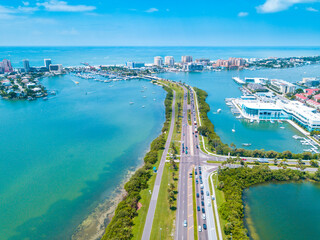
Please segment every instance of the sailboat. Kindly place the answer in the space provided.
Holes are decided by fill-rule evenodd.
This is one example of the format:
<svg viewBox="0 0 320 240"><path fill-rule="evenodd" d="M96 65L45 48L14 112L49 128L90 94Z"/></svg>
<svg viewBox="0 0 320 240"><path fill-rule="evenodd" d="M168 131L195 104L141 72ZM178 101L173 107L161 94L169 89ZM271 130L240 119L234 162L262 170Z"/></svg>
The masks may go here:
<svg viewBox="0 0 320 240"><path fill-rule="evenodd" d="M234 127L232 130L233 134L236 130L235 129L235 124Z"/></svg>

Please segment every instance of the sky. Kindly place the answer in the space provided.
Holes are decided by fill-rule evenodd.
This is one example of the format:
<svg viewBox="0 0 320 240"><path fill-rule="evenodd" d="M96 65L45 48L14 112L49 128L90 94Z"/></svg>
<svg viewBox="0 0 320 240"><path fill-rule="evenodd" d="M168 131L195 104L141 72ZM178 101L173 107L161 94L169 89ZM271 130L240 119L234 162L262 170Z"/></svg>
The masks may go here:
<svg viewBox="0 0 320 240"><path fill-rule="evenodd" d="M113 0L100 1L78 0L0 0L0 46L320 46L320 0L203 0L199 1L181 0L155 0L151 1Z"/></svg>

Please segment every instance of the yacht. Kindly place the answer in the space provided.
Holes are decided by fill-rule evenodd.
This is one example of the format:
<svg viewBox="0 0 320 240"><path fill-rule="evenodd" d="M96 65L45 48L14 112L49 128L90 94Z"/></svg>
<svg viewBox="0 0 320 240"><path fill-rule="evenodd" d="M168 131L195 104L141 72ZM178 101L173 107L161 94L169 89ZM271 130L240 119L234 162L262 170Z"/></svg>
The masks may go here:
<svg viewBox="0 0 320 240"><path fill-rule="evenodd" d="M253 123L255 121L252 119L250 119L250 123Z"/></svg>
<svg viewBox="0 0 320 240"><path fill-rule="evenodd" d="M235 124L234 127L232 130L233 134L236 130L235 129Z"/></svg>
<svg viewBox="0 0 320 240"><path fill-rule="evenodd" d="M218 108L217 113L220 113L221 111L221 109L219 109Z"/></svg>
<svg viewBox="0 0 320 240"><path fill-rule="evenodd" d="M128 103L131 105L132 105L135 103L133 102Z"/></svg>
<svg viewBox="0 0 320 240"><path fill-rule="evenodd" d="M251 143L243 143L242 145L246 147L249 146L251 146Z"/></svg>

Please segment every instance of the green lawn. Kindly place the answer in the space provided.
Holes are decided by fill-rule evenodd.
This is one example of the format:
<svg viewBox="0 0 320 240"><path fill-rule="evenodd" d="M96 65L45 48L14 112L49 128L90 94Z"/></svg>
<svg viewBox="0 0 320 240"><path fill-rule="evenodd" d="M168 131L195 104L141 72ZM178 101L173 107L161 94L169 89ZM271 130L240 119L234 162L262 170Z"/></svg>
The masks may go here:
<svg viewBox="0 0 320 240"><path fill-rule="evenodd" d="M214 202L211 197L211 201L212 209L215 221L215 229L218 229L217 221L215 213L215 207ZM213 195L212 182L212 178L210 175L209 180L209 185L210 191L210 195ZM219 239L219 235L217 231L216 234L217 232L217 238L218 240L222 240L223 239Z"/></svg>
<svg viewBox="0 0 320 240"><path fill-rule="evenodd" d="M160 187L158 199L155 213L152 228L150 239L154 240L156 239L160 239L160 227L161 229L161 239L174 239L175 230L175 226L174 222L176 217L176 201L174 202L172 210L169 208L168 197L168 184L174 183L177 191L178 182L177 180L173 181L172 176L172 172L175 171L171 169L169 163L166 163L165 166ZM179 172L178 168L175 172L177 177ZM176 197L177 199L177 194Z"/></svg>

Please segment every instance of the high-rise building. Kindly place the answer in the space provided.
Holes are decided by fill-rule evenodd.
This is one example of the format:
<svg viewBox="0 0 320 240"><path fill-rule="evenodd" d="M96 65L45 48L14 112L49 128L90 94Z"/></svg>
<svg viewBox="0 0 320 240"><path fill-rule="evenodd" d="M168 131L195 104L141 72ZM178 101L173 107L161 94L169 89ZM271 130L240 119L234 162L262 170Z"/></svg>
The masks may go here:
<svg viewBox="0 0 320 240"><path fill-rule="evenodd" d="M52 63L51 59L44 59L44 63L45 67L49 70L50 63L51 65Z"/></svg>
<svg viewBox="0 0 320 240"><path fill-rule="evenodd" d="M154 65L158 66L162 66L163 64L163 58L161 56L158 56L154 57Z"/></svg>
<svg viewBox="0 0 320 240"><path fill-rule="evenodd" d="M26 59L22 61L24 62L23 63L24 69L26 73L30 72L30 68L29 61L30 60Z"/></svg>
<svg viewBox="0 0 320 240"><path fill-rule="evenodd" d="M127 67L132 69L133 68L140 68L145 67L145 63L139 62L127 62L126 65Z"/></svg>
<svg viewBox="0 0 320 240"><path fill-rule="evenodd" d="M165 59L165 65L170 66L174 66L174 57L172 56L166 56Z"/></svg>
<svg viewBox="0 0 320 240"><path fill-rule="evenodd" d="M193 60L192 56L182 56L181 58L181 62L184 63L189 63L193 61Z"/></svg>
<svg viewBox="0 0 320 240"><path fill-rule="evenodd" d="M4 59L2 62L1 66L0 65L0 69L1 67L2 69L4 73L9 72L13 72L13 70L10 60ZM1 72L1 68L0 70Z"/></svg>

